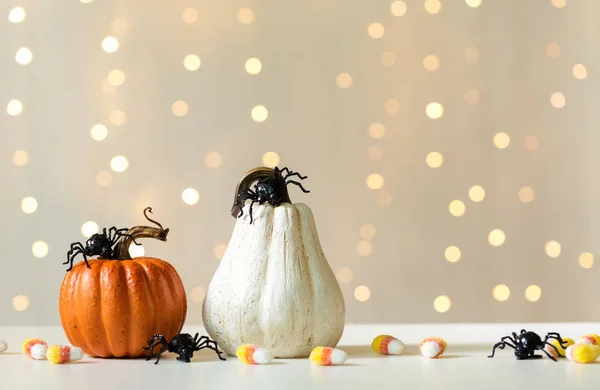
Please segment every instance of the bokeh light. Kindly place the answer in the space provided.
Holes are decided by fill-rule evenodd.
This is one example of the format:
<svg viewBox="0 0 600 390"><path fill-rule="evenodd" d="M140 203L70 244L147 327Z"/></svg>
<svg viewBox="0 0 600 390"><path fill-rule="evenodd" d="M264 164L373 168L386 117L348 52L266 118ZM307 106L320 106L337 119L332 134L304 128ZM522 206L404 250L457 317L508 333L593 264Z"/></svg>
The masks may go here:
<svg viewBox="0 0 600 390"><path fill-rule="evenodd" d="M377 204L383 207L388 206L391 204L392 200L392 194L387 190L383 189L378 192L376 196L376 200Z"/></svg>
<svg viewBox="0 0 600 390"><path fill-rule="evenodd" d="M466 208L465 203L460 200L452 200L449 205L449 210L450 214L456 217L459 217L465 214Z"/></svg>
<svg viewBox="0 0 600 390"><path fill-rule="evenodd" d="M528 203L532 202L535 198L535 194L534 190L530 187L526 186L519 189L518 194L519 200L523 203Z"/></svg>
<svg viewBox="0 0 600 390"><path fill-rule="evenodd" d="M539 138L535 135L530 135L525 138L525 148L530 151L533 151L539 148L540 143Z"/></svg>
<svg viewBox="0 0 600 390"><path fill-rule="evenodd" d="M203 301L206 294L206 290L202 287L198 286L199 287L194 287L191 292L191 296L193 301L199 303Z"/></svg>
<svg viewBox="0 0 600 390"><path fill-rule="evenodd" d="M494 146L498 148L499 149L504 149L508 147L510 143L510 137L507 133L503 132L496 133L493 139Z"/></svg>
<svg viewBox="0 0 600 390"><path fill-rule="evenodd" d="M437 168L443 165L444 159L442 154L434 151L427 154L426 158L426 162L429 167L433 168Z"/></svg>
<svg viewBox="0 0 600 390"><path fill-rule="evenodd" d="M369 127L369 134L372 138L376 139L380 139L384 137L385 133L385 128L383 124L381 123L375 122L377 123L372 123Z"/></svg>
<svg viewBox="0 0 600 390"><path fill-rule="evenodd" d="M357 250L358 255L365 257L371 255L373 251L373 246L370 242L365 240L360 240L362 241L359 241L356 247L356 252Z"/></svg>
<svg viewBox="0 0 600 390"><path fill-rule="evenodd" d="M260 60L257 58L253 57L248 59L245 64L245 68L246 72L252 75L255 75L261 72L262 68L262 64Z"/></svg>
<svg viewBox="0 0 600 390"><path fill-rule="evenodd" d="M132 258L141 257L145 256L145 250L143 246L144 245L136 245L135 243L131 243L128 249L129 254Z"/></svg>
<svg viewBox="0 0 600 390"><path fill-rule="evenodd" d="M7 105L7 106L6 110L9 115L14 116L20 115L22 113L23 107L22 103L18 100L14 99L11 99Z"/></svg>
<svg viewBox="0 0 600 390"><path fill-rule="evenodd" d="M561 49L560 49L559 45L554 42L551 42L547 44L546 49L546 55L551 58L556 58L560 57L561 53Z"/></svg>
<svg viewBox="0 0 600 390"><path fill-rule="evenodd" d="M448 311L451 307L451 301L449 297L445 295L444 295L436 297L433 304L434 310L439 313L444 313Z"/></svg>
<svg viewBox="0 0 600 390"><path fill-rule="evenodd" d="M386 113L390 115L394 115L398 113L400 109L400 104L398 100L394 99L387 99L384 103L384 109Z"/></svg>
<svg viewBox="0 0 600 390"><path fill-rule="evenodd" d="M102 170L97 173L96 177L96 181L98 185L105 187L109 185L112 181L112 175L109 171L105 170Z"/></svg>
<svg viewBox="0 0 600 390"><path fill-rule="evenodd" d="M254 107L253 107L251 111L251 117L255 122L260 123L264 122L268 117L268 111L266 107L262 105L258 105Z"/></svg>
<svg viewBox="0 0 600 390"><path fill-rule="evenodd" d="M193 24L197 22L198 18L198 13L196 9L192 8L185 8L182 12L181 16L183 21L187 24Z"/></svg>
<svg viewBox="0 0 600 390"><path fill-rule="evenodd" d="M565 107L566 103L566 101L565 97L562 93L558 92L556 92L551 95L550 100L552 106L556 108L561 108Z"/></svg>
<svg viewBox="0 0 600 390"><path fill-rule="evenodd" d="M184 63L184 68L189 71L195 71L199 69L201 65L201 60L198 55L194 54L189 54L184 57L183 65Z"/></svg>
<svg viewBox="0 0 600 390"><path fill-rule="evenodd" d="M466 62L469 63L474 63L478 61L480 57L480 53L477 47L476 47L472 45L467 47L466 47L463 52L463 56Z"/></svg>
<svg viewBox="0 0 600 390"><path fill-rule="evenodd" d="M484 200L485 196L485 191L482 186L476 185L472 186L469 190L469 198L474 202L480 202Z"/></svg>
<svg viewBox="0 0 600 390"><path fill-rule="evenodd" d="M574 78L581 80L587 78L587 72L586 67L582 64L577 64L575 65L574 65L572 70Z"/></svg>
<svg viewBox="0 0 600 390"><path fill-rule="evenodd" d="M506 238L505 234L502 230L498 229L494 229L489 233L488 237L488 241L491 246L500 246L504 244Z"/></svg>
<svg viewBox="0 0 600 390"><path fill-rule="evenodd" d="M221 165L222 161L222 158L219 152L210 152L206 154L205 159L205 163L208 167L213 168L217 168Z"/></svg>
<svg viewBox="0 0 600 390"><path fill-rule="evenodd" d="M18 295L14 297L13 296L12 302L13 306L16 311L24 311L28 308L29 304L29 300L27 296L22 295Z"/></svg>
<svg viewBox="0 0 600 390"><path fill-rule="evenodd" d="M38 204L37 200L33 197L26 197L21 200L21 208L24 213L29 214L33 213L37 210L38 206Z"/></svg>
<svg viewBox="0 0 600 390"><path fill-rule="evenodd" d="M437 56L433 55L427 55L423 60L423 66L426 70L430 71L434 71L438 69L439 65L439 59Z"/></svg>
<svg viewBox="0 0 600 390"><path fill-rule="evenodd" d="M371 224L365 224L360 227L360 237L365 240L371 240L375 235L376 231L375 227Z"/></svg>
<svg viewBox="0 0 600 390"><path fill-rule="evenodd" d="M384 179L383 178L380 174L376 173L371 173L373 174L369 174L366 180L367 185L370 189L377 190L383 187L384 183Z"/></svg>
<svg viewBox="0 0 600 390"><path fill-rule="evenodd" d="M552 258L556 258L560 256L562 248L559 242L552 240L548 241L545 245L545 251L548 256Z"/></svg>
<svg viewBox="0 0 600 390"><path fill-rule="evenodd" d="M34 256L38 258L42 258L46 256L49 252L49 248L46 242L44 241L36 241L32 246L32 252Z"/></svg>
<svg viewBox="0 0 600 390"><path fill-rule="evenodd" d="M81 229L81 233L84 237L88 238L95 234L99 232L99 227L97 223L93 221L87 221L82 225Z"/></svg>
<svg viewBox="0 0 600 390"><path fill-rule="evenodd" d="M90 133L92 138L97 141L101 141L107 138L108 132L108 130L106 126L102 124L95 124L91 129Z"/></svg>
<svg viewBox="0 0 600 390"><path fill-rule="evenodd" d="M384 30L384 26L381 23L375 22L368 25L368 33L372 38L377 39L381 38L384 34L385 28Z"/></svg>
<svg viewBox="0 0 600 390"><path fill-rule="evenodd" d="M475 8L479 7L482 3L482 0L465 0L465 3L470 7Z"/></svg>
<svg viewBox="0 0 600 390"><path fill-rule="evenodd" d="M108 83L112 86L118 86L122 85L125 81L126 77L124 72L122 70L118 69L114 69L109 72L107 78Z"/></svg>
<svg viewBox="0 0 600 390"><path fill-rule="evenodd" d="M219 244L214 247L213 252L215 256L218 260L221 260L224 256L226 252L227 248L227 244Z"/></svg>
<svg viewBox="0 0 600 390"><path fill-rule="evenodd" d="M28 48L24 47L22 47L16 52L15 57L16 62L22 65L26 65L30 63L32 60L32 53Z"/></svg>
<svg viewBox="0 0 600 390"><path fill-rule="evenodd" d="M566 0L552 0L552 5L557 8L562 8L566 6Z"/></svg>
<svg viewBox="0 0 600 390"><path fill-rule="evenodd" d="M471 105L475 105L479 103L480 99L480 93L478 89L471 88L466 91L464 95L464 99L467 104Z"/></svg>
<svg viewBox="0 0 600 390"><path fill-rule="evenodd" d="M336 78L336 82L337 86L343 89L345 89L349 88L352 84L352 80L351 76L347 73L339 73Z"/></svg>
<svg viewBox="0 0 600 390"><path fill-rule="evenodd" d="M427 12L431 14L436 14L440 12L442 5L440 1L438 0L425 0L424 7Z"/></svg>
<svg viewBox="0 0 600 390"><path fill-rule="evenodd" d="M18 23L22 22L25 18L26 14L25 10L21 7L14 7L9 13L8 20L13 23Z"/></svg>
<svg viewBox="0 0 600 390"><path fill-rule="evenodd" d="M510 295L510 290L508 286L501 284L494 287L492 293L494 299L498 301L505 301L509 299Z"/></svg>
<svg viewBox="0 0 600 390"><path fill-rule="evenodd" d="M183 191L181 196L183 201L183 202L189 205L194 205L198 203L200 199L200 195L196 189L192 188L188 188L184 190Z"/></svg>
<svg viewBox="0 0 600 390"><path fill-rule="evenodd" d="M355 299L360 302L364 302L368 300L370 297L370 291L368 287L366 286L359 286L355 288L354 295Z"/></svg>
<svg viewBox="0 0 600 390"><path fill-rule="evenodd" d="M380 59L381 63L386 67L391 68L395 64L397 59L395 54L391 52L385 52L381 54Z"/></svg>
<svg viewBox="0 0 600 390"><path fill-rule="evenodd" d="M188 112L188 106L186 102L182 100L177 100L179 101L175 101L172 105L172 111L174 115L180 117L185 116Z"/></svg>
<svg viewBox="0 0 600 390"><path fill-rule="evenodd" d="M116 126L120 126L124 124L125 123L127 118L125 112L119 109L115 109L110 112L109 117L109 122L114 125Z"/></svg>
<svg viewBox="0 0 600 390"><path fill-rule="evenodd" d="M237 15L237 19L239 23L245 24L249 24L253 22L254 20L254 13L251 9L247 8L242 8L238 10Z"/></svg>
<svg viewBox="0 0 600 390"><path fill-rule="evenodd" d="M129 164L129 163L128 159L124 156L116 156L111 159L110 163L111 169L115 172L119 172L117 173L123 172L128 168Z"/></svg>
<svg viewBox="0 0 600 390"><path fill-rule="evenodd" d="M263 163L266 167L273 168L279 164L280 160L280 156L275 152L270 151L263 154L262 161Z"/></svg>
<svg viewBox="0 0 600 390"><path fill-rule="evenodd" d="M338 269L335 273L336 278L340 284L347 284L351 282L352 280L353 275L352 271L348 268L344 267Z"/></svg>
<svg viewBox="0 0 600 390"><path fill-rule="evenodd" d="M118 39L112 36L108 36L103 39L103 40L101 44L103 50L108 53L112 53L117 51L119 47L119 43Z"/></svg>
<svg viewBox="0 0 600 390"><path fill-rule="evenodd" d="M18 150L13 153L12 161L14 165L20 167L25 166L28 164L29 160L29 153L23 150Z"/></svg>
<svg viewBox="0 0 600 390"><path fill-rule="evenodd" d="M407 10L407 6L405 2L400 0L399 0L392 2L392 3L390 7L391 13L395 16L403 16L406 14Z"/></svg>
<svg viewBox="0 0 600 390"><path fill-rule="evenodd" d="M588 252L583 252L578 258L578 262L581 268L588 269L593 267L594 261L594 257L592 253Z"/></svg>
<svg viewBox="0 0 600 390"><path fill-rule="evenodd" d="M539 286L535 285L531 285L526 288L525 293L525 297L527 301L532 302L536 302L541 298L542 290Z"/></svg>
<svg viewBox="0 0 600 390"><path fill-rule="evenodd" d="M461 256L461 252L459 248L455 246L449 246L445 251L445 257L447 261L452 263L457 262L460 260Z"/></svg>
<svg viewBox="0 0 600 390"><path fill-rule="evenodd" d="M429 103L426 107L426 113L429 118L433 119L437 119L443 116L444 110L442 104L441 104L437 102L431 102L433 103Z"/></svg>

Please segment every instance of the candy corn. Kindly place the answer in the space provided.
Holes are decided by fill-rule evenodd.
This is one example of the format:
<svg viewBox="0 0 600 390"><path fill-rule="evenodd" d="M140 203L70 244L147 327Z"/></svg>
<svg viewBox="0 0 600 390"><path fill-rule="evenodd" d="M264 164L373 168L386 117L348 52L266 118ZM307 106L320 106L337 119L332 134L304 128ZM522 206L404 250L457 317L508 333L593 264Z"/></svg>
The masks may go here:
<svg viewBox="0 0 600 390"><path fill-rule="evenodd" d="M554 339L548 341L552 344L552 345L556 347L556 349L548 345L545 346L545 351L549 353L551 355L556 358L561 357L565 357L565 348L570 346L574 344L575 343L573 339L567 338L562 338L562 340L566 343L566 347L564 348L560 345L559 341ZM558 353L557 355L557 351L558 349Z"/></svg>
<svg viewBox="0 0 600 390"><path fill-rule="evenodd" d="M239 360L246 364L265 364L269 363L273 360L273 356L271 354L268 350L259 346L250 344L246 344L239 347L236 352L237 356Z"/></svg>
<svg viewBox="0 0 600 390"><path fill-rule="evenodd" d="M76 347L56 345L51 345L47 350L47 358L51 363L56 364L64 364L70 362L81 360L83 356L83 353L81 349Z"/></svg>
<svg viewBox="0 0 600 390"><path fill-rule="evenodd" d="M22 352L29 357L36 360L42 360L46 359L46 354L48 347L46 342L40 339L35 338L31 338L25 340L22 345Z"/></svg>
<svg viewBox="0 0 600 390"><path fill-rule="evenodd" d="M600 345L600 336L593 334L589 334L583 336L577 340L576 344L583 344Z"/></svg>
<svg viewBox="0 0 600 390"><path fill-rule="evenodd" d="M403 353L405 346L403 342L399 340L392 336L386 335L380 335L373 340L371 345L373 349L376 353L387 355L399 355Z"/></svg>
<svg viewBox="0 0 600 390"><path fill-rule="evenodd" d="M0 338L0 353L6 351L8 347L8 346L5 340L1 340Z"/></svg>
<svg viewBox="0 0 600 390"><path fill-rule="evenodd" d="M572 345L567 348L565 353L567 358L568 359L577 363L590 363L596 361L600 355L600 347L596 345L584 343L577 344Z"/></svg>
<svg viewBox="0 0 600 390"><path fill-rule="evenodd" d="M443 339L435 337L430 337L432 338L427 338L423 339L419 345L419 350L420 348L421 354L425 357L432 358L436 358L442 355L447 347L447 343Z"/></svg>
<svg viewBox="0 0 600 390"><path fill-rule="evenodd" d="M324 366L337 365L343 364L347 360L347 355L345 351L339 349L328 347L317 347L312 350L309 358L312 363L316 365Z"/></svg>

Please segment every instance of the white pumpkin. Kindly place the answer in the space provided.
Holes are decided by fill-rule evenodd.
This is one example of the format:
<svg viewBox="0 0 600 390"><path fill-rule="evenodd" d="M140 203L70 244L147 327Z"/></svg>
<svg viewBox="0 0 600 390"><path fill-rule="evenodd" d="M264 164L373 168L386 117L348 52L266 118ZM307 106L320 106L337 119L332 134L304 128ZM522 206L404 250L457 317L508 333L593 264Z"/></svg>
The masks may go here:
<svg viewBox="0 0 600 390"><path fill-rule="evenodd" d="M267 348L275 358L307 357L315 346L336 346L342 335L345 322L345 306L342 292L321 248L312 212L305 204L283 203L276 207L266 203L252 207L254 220L251 225L249 207L245 206L241 217L237 219L233 234L224 256L210 284L204 301L203 314L204 325L209 334L227 354L234 356L239 345L254 344Z"/></svg>

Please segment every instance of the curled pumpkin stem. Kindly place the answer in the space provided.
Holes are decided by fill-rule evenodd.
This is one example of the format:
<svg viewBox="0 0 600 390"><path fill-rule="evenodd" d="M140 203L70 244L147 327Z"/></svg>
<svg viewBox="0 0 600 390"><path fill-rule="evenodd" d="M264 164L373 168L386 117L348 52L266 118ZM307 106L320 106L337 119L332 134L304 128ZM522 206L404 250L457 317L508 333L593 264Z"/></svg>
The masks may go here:
<svg viewBox="0 0 600 390"><path fill-rule="evenodd" d="M152 207L148 207L144 209L144 215L148 221L158 226L159 227L141 226L136 226L130 229L121 236L115 249L115 260L130 260L132 259L129 253L129 248L132 243L139 245L141 245L135 240L139 238L151 238L163 241L167 241L167 236L170 228L164 229L160 223L150 218L147 213L152 213Z"/></svg>

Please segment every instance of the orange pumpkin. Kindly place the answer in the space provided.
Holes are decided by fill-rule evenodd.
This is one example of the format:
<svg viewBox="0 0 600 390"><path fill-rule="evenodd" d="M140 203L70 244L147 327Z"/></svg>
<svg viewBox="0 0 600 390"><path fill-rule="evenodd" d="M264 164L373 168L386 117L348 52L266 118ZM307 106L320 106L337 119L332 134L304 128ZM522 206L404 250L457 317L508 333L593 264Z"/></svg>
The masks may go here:
<svg viewBox="0 0 600 390"><path fill-rule="evenodd" d="M80 348L88 355L98 357L138 357L148 355L142 348L155 333L163 334L168 341L181 332L186 317L187 303L185 292L182 282L174 267L163 260L148 257L130 258L128 252L129 244L136 238L151 237L166 241L167 230L141 226L130 229L120 240L114 251L129 259L109 260L105 259L89 260L90 268L83 262L78 263L68 272L63 280L60 291L59 311L63 328L70 343Z"/></svg>

